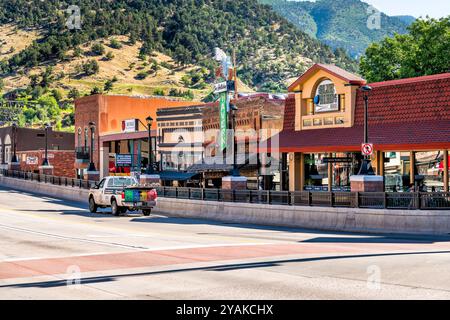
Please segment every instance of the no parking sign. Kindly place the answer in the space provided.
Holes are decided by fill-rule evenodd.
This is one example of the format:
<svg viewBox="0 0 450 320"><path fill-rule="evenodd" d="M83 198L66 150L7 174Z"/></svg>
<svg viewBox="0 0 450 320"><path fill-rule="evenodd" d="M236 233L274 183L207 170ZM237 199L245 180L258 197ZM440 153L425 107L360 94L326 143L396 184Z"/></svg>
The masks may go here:
<svg viewBox="0 0 450 320"><path fill-rule="evenodd" d="M367 156L371 156L373 153L374 149L373 144L369 143L364 143L363 145L362 143L362 148L361 150L363 155Z"/></svg>

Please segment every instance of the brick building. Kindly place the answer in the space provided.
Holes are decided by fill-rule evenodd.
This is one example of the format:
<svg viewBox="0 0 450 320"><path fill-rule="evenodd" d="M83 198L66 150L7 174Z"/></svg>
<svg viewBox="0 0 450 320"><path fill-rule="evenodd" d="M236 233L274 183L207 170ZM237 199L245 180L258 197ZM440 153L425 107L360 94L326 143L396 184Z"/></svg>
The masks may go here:
<svg viewBox="0 0 450 320"><path fill-rule="evenodd" d="M14 149L13 145L15 141L17 159L20 164L20 170L38 173L45 156L45 129L19 128L15 128L13 126L0 128L0 160L2 168L8 168L11 164ZM75 157L74 150L74 134L72 133L54 131L49 127L48 134L48 160L50 165L53 166L53 174L58 176L75 177L74 164Z"/></svg>
<svg viewBox="0 0 450 320"><path fill-rule="evenodd" d="M157 132L156 113L157 109L192 105L192 102L181 101L162 97L155 97L108 95L93 95L80 98L75 101L75 136L76 158L74 162L78 177L84 177L90 161L91 140L89 123L95 123L94 139L93 162L101 177L120 174L130 175L133 171L139 173L146 169L148 161L148 132L146 128L146 118L150 116L153 120L152 128L153 146L153 151L156 151L156 142ZM117 164L118 158L129 159L129 163L121 163L119 167Z"/></svg>
<svg viewBox="0 0 450 320"><path fill-rule="evenodd" d="M275 168L277 172L266 170L263 162L271 163L265 155L258 153L258 149L262 143L272 136L277 134L282 130L285 101L286 96L263 93L241 95L237 100L232 99L230 103L237 106L236 118L237 162L242 176L248 177L248 187L255 189L259 188L271 189L280 183L279 167ZM206 186L212 185L220 188L222 178L228 175L233 167L231 147L224 160L219 148L220 126L220 112L218 103L207 105L203 110L204 158L203 163L198 163L187 169L192 172L201 172ZM279 162L278 159L274 159L273 163ZM230 114L230 127L232 119Z"/></svg>

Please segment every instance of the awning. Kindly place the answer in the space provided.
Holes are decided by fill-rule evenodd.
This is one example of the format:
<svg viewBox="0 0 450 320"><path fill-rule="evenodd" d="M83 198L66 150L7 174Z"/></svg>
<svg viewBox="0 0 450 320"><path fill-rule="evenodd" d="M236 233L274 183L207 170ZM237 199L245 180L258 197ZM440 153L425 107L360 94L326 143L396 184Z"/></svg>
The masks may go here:
<svg viewBox="0 0 450 320"><path fill-rule="evenodd" d="M200 176L198 173L192 172L184 172L168 171L164 171L159 173L160 177L161 180L168 181L184 181L191 180Z"/></svg>

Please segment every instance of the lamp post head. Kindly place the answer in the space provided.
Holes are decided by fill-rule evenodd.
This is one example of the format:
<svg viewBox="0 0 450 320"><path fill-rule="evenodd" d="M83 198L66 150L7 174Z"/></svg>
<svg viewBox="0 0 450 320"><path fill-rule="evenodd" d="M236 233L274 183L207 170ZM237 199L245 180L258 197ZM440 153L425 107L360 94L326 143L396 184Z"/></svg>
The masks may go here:
<svg viewBox="0 0 450 320"><path fill-rule="evenodd" d="M367 85L363 86L360 88L363 92L368 93L372 91L373 90L372 87L371 87Z"/></svg>
<svg viewBox="0 0 450 320"><path fill-rule="evenodd" d="M146 121L149 127L150 130L151 127L153 122L153 118L150 116L149 115L146 119Z"/></svg>

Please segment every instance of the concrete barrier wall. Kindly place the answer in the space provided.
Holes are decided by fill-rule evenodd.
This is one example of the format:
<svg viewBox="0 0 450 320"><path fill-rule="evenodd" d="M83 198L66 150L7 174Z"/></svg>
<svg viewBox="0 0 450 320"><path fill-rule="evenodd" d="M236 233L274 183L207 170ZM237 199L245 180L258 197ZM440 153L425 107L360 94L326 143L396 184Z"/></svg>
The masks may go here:
<svg viewBox="0 0 450 320"><path fill-rule="evenodd" d="M345 231L371 233L398 233L444 235L450 234L450 210L385 210L346 208L308 207L237 203L229 203L210 201L191 200L164 198L159 198L157 207L153 212L187 218L199 218L231 223L242 223L262 225L292 227L332 231ZM73 201L87 203L88 191L82 189L28 181L0 176L0 185L5 187Z"/></svg>
<svg viewBox="0 0 450 320"><path fill-rule="evenodd" d="M399 233L445 235L450 234L450 210L434 211L360 209L354 208L337 208L268 205L258 204L234 203L163 198L159 198L155 212L164 213L173 216L208 219L225 222L231 222L264 225L292 227L332 231L345 231L369 233Z"/></svg>
<svg viewBox="0 0 450 320"><path fill-rule="evenodd" d="M0 185L4 187L8 187L12 189L29 192L31 192L45 196L47 196L78 202L83 202L87 204L88 194L88 190L84 189L61 186L55 185L48 183L40 183L35 181L31 181L12 178L0 176Z"/></svg>

